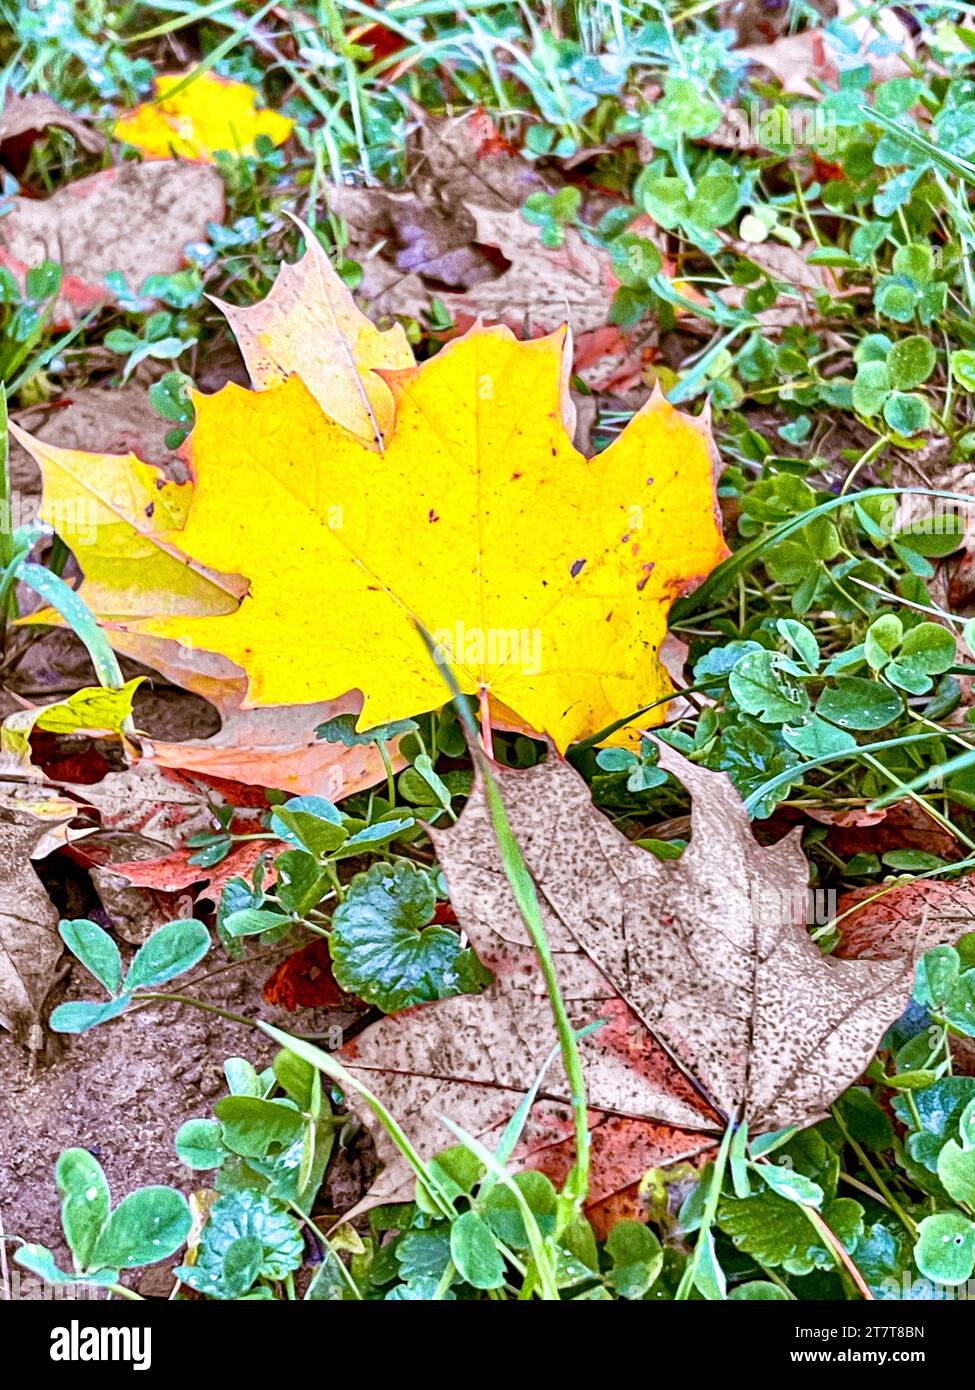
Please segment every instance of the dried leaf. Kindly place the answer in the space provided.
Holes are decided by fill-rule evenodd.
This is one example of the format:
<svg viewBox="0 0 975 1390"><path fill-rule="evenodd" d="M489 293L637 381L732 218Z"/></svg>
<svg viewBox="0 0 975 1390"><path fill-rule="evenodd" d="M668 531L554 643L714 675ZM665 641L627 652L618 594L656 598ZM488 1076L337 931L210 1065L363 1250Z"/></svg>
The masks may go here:
<svg viewBox="0 0 975 1390"><path fill-rule="evenodd" d="M327 941L316 939L292 954L276 968L268 978L263 988L264 1002L293 1012L299 1009L339 1007L349 1003L349 996L345 994L334 979Z"/></svg>
<svg viewBox="0 0 975 1390"><path fill-rule="evenodd" d="M270 294L254 306L242 308L216 300L228 320L243 355L254 387L260 390L284 382L291 373L297 373L331 419L371 442L386 431L392 422L393 398L389 387L375 369L413 367L413 353L400 325L382 333L357 309L351 294L335 273L321 245L310 230L304 228L307 250L299 263L282 265Z"/></svg>
<svg viewBox="0 0 975 1390"><path fill-rule="evenodd" d="M163 858L148 858L136 861L112 863L111 873L124 879L134 887L157 890L164 893L177 893L199 883L208 885L204 896L216 902L229 878L241 876L249 879L262 853L267 854L269 846L266 842L251 841L234 845L227 857L218 864L210 867L202 867L189 861L199 851L188 847L176 849Z"/></svg>
<svg viewBox="0 0 975 1390"><path fill-rule="evenodd" d="M840 937L837 955L848 958L889 961L906 960L912 964L926 951L937 945L952 945L963 935L975 930L975 876L967 875L951 882L935 879L919 879L858 889L841 897L836 910Z"/></svg>
<svg viewBox="0 0 975 1390"><path fill-rule="evenodd" d="M226 710L221 730L210 738L176 743L152 740L144 750L161 767L240 781L253 786L269 787L296 795L313 794L336 800L375 785L384 775L385 767L375 746L343 747L316 738L317 726L340 713L354 712L359 701L348 698L306 705ZM393 749L392 762L398 769L404 762Z"/></svg>
<svg viewBox="0 0 975 1390"><path fill-rule="evenodd" d="M782 35L770 43L739 48L738 54L770 72L781 84L784 92L818 99L822 92L811 79L836 86L841 68L847 67L851 61L849 53L827 29L808 29L799 34ZM859 38L862 61L870 67L876 81L910 75L914 46L909 29L893 8L887 8L875 14L863 15L854 0L839 0L839 17L848 21L849 30ZM888 52L890 39L897 41L897 51Z"/></svg>
<svg viewBox="0 0 975 1390"><path fill-rule="evenodd" d="M519 209L495 209L473 206L468 209L476 222L476 240L499 248L511 267L497 278L482 282L461 294L446 294L441 297L452 311L484 316L533 335L552 332L567 321L576 335L603 328L609 320L611 304L618 285L609 253L586 242L574 228L567 228L562 246L553 250L542 245L538 228L525 221Z"/></svg>
<svg viewBox="0 0 975 1390"><path fill-rule="evenodd" d="M234 81L207 70L198 73L164 74L156 78L156 98L120 116L113 130L114 137L136 147L151 159L164 159L171 156L210 164L218 151L247 155L253 154L258 137L263 136L278 146L290 137L295 122L274 112L256 109L257 90L245 83Z"/></svg>
<svg viewBox="0 0 975 1390"><path fill-rule="evenodd" d="M27 811L0 810L0 856L4 865L3 881L0 890L0 1025L12 1033L16 1041L26 1043L36 1051L41 1012L46 996L54 981L62 947L57 931L58 915L31 864L31 857L48 828L44 820L33 816Z"/></svg>
<svg viewBox="0 0 975 1390"><path fill-rule="evenodd" d="M808 867L793 836L768 849L755 843L740 800L725 775L699 769L662 744L659 762L687 785L692 797L692 841L679 860L662 862L631 844L593 807L586 784L570 765L554 757L528 772L494 769L511 826L534 879L570 1019L577 1029L602 1017L608 1022L582 1042L589 1104L599 1121L624 1120L642 1127L618 1135L612 1179L594 1171L594 1192L605 1196L633 1185L661 1151L676 1159L700 1151L693 1134L660 1128L655 1121L713 1135L731 1117L748 1122L752 1133L811 1123L862 1073L883 1033L908 1003L913 972L903 963L853 963L822 958L805 927ZM443 1113L481 1137L495 1132L542 1066L555 1039L540 970L499 861L483 786L479 784L455 828L432 832L459 920L496 982L480 997L448 1000L378 1023L348 1045L343 1054L373 1092L408 1123L411 1137L425 1156L444 1146ZM368 1200L388 1200L405 1192L409 1177L381 1134L376 1137L385 1168ZM566 1122L567 1083L558 1063L548 1073L540 1095L546 1123L553 1106ZM532 1166L545 1166L545 1154L532 1153Z"/></svg>
<svg viewBox="0 0 975 1390"><path fill-rule="evenodd" d="M133 698L144 677L135 677L119 689L96 687L84 688L59 701L14 712L6 717L0 727L0 760L13 771L21 773L31 769L30 737L35 728L59 735L82 733L107 734L124 737L124 729L132 714Z"/></svg>
<svg viewBox="0 0 975 1390"><path fill-rule="evenodd" d="M0 262L22 276L30 268L48 260L62 264L64 275L61 297L55 311L56 322L66 324L112 299L104 277L112 271L120 271L131 288L138 289L151 274L169 275L183 266L185 244L205 237L208 222L222 222L224 211L224 183L216 171L170 160L143 164L124 164L68 185L43 201L16 196L5 205L9 210L0 220Z"/></svg>
<svg viewBox="0 0 975 1390"><path fill-rule="evenodd" d="M24 96L8 90L0 120L0 145L21 136L40 134L52 125L67 131L74 136L81 148L92 154L99 154L105 149L106 139L84 119L68 111L46 93L34 93Z"/></svg>

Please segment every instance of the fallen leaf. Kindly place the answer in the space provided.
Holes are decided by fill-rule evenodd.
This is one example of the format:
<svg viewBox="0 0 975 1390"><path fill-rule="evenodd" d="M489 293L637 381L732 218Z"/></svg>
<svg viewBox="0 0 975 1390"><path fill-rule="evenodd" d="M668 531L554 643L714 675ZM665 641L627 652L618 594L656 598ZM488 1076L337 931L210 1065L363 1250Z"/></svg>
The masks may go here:
<svg viewBox="0 0 975 1390"><path fill-rule="evenodd" d="M247 581L237 574L219 574L186 559L169 537L181 531L193 491L190 483L175 483L132 453L120 455L60 448L27 434L13 423L10 432L41 468L43 480L42 520L53 527L76 556L85 576L82 592L89 607L103 622L119 621L168 609L174 613L205 614L232 612L247 589Z"/></svg>
<svg viewBox="0 0 975 1390"><path fill-rule="evenodd" d="M335 801L376 784L385 775L385 766L375 746L338 746L315 738L318 725L337 715L356 710L357 700L349 698L294 706L225 710L221 731L209 738L175 743L151 740L144 745L144 753L160 766L240 781L250 785L273 788L294 795L320 795ZM391 761L398 770L404 763L393 748Z"/></svg>
<svg viewBox="0 0 975 1390"><path fill-rule="evenodd" d="M327 940L317 939L292 954L275 969L264 984L263 995L265 1002L293 1012L299 1009L337 1007L348 1003L350 997L343 992L333 976Z"/></svg>
<svg viewBox="0 0 975 1390"><path fill-rule="evenodd" d="M176 848L194 834L214 831L209 791L176 772L168 772L143 760L123 772L108 773L99 783L85 787L78 799L81 805L91 807L98 813L98 820L103 830L135 834L158 845L161 851ZM213 799L221 802L226 799L217 794Z"/></svg>
<svg viewBox="0 0 975 1390"><path fill-rule="evenodd" d="M464 202L443 206L439 189L421 176L418 190L338 185L328 190L328 211L343 218L349 235L346 253L365 265L379 251L388 265L404 275L416 277L422 288L428 280L441 288L464 288L495 276L498 270L484 250L475 245L476 225ZM426 309L433 288L423 287Z"/></svg>
<svg viewBox="0 0 975 1390"><path fill-rule="evenodd" d="M484 207L520 207L532 192L554 191L558 184L522 156L514 146L503 138L491 117L482 107L458 117L432 119L421 108L414 108L419 120L409 151L410 181L425 194L434 193L441 206L455 212L469 203Z"/></svg>
<svg viewBox="0 0 975 1390"><path fill-rule="evenodd" d="M158 890L165 893L177 893L198 884L208 885L204 895L217 902L229 878L241 876L249 879L260 856L268 853L269 846L267 841L250 841L234 845L227 856L217 865L205 867L190 862L192 857L200 852L189 847L177 848L165 857L126 862L113 863L111 871L134 887Z"/></svg>
<svg viewBox="0 0 975 1390"><path fill-rule="evenodd" d="M12 1033L17 1042L27 1044L33 1052L39 1050L41 1009L55 978L63 946L57 931L58 915L31 863L31 857L48 828L43 819L33 817L28 811L2 809L0 813L0 855L5 866L0 897L0 1025Z"/></svg>
<svg viewBox="0 0 975 1390"><path fill-rule="evenodd" d="M570 765L554 757L527 772L493 768L510 823L534 880L570 1021L578 1029L601 1018L607 1022L581 1042L590 1110L596 1125L613 1124L608 1175L594 1161L593 1194L599 1202L630 1189L651 1166L693 1155L732 1118L748 1122L751 1134L813 1123L862 1072L886 1029L908 1003L913 972L903 963L850 963L823 958L805 928L808 867L794 836L764 849L754 841L743 806L726 775L699 769L662 744L659 761L692 792L692 841L679 860L662 862L628 842L593 806L586 783ZM540 968L499 861L487 799L479 781L456 827L431 833L460 923L495 981L480 997L462 996L391 1017L369 1028L343 1049L343 1058L388 1108L403 1119L421 1155L428 1157L444 1146L443 1113L482 1139L497 1133L543 1065L556 1040ZM567 1138L569 1092L558 1062L550 1068L540 1093L545 1142L515 1156L517 1165L546 1168L545 1150ZM410 1171L381 1131L375 1137L384 1167L366 1202L400 1200L410 1189Z"/></svg>
<svg viewBox="0 0 975 1390"><path fill-rule="evenodd" d="M269 296L255 305L243 308L214 300L226 316L243 355L254 387L260 390L284 382L289 375L297 373L331 419L365 439L374 441L390 427L393 414L393 392L375 369L412 367L415 361L404 331L399 325L381 333L356 306L350 292L336 274L318 240L310 230L303 227L307 249L296 265L282 264Z"/></svg>
<svg viewBox="0 0 975 1390"><path fill-rule="evenodd" d="M519 208L468 207L475 221L477 241L498 247L511 266L497 278L481 282L463 293L441 295L450 310L492 318L531 336L552 332L565 322L579 335L607 325L613 300L619 282L614 273L610 255L601 248L588 244L573 227L566 228L562 245L552 250L542 244L538 228L525 220Z"/></svg>
<svg viewBox="0 0 975 1390"><path fill-rule="evenodd" d="M396 423L381 454L327 419L298 376L262 393L227 386L214 397L194 396L198 422L185 448L196 482L185 524L164 537L207 573L243 571L251 582L247 601L233 612L212 616L190 613L126 623L128 629L220 652L248 673L248 704L281 705L343 697L349 689L365 691L360 726L370 727L443 704L443 683L408 616L415 616L450 652L466 692L482 688L537 730L550 733L561 746L669 693L671 683L655 658L665 634L668 604L726 554L715 515L710 436L705 422L680 415L657 394L598 459L590 463L573 449L565 427L565 335L520 344L503 328L474 330L416 369L385 374L396 400ZM403 536L422 537L423 564L404 565ZM241 508L234 499L253 490L263 506ZM43 466L48 453L18 435Z"/></svg>
<svg viewBox="0 0 975 1390"><path fill-rule="evenodd" d="M16 412L15 422L35 438L53 446L68 449L84 448L102 454L135 454L142 461L156 465L171 481L180 482L186 479L185 465L165 442L172 425L157 414L144 387L131 382L122 387L87 387L69 391L55 400L36 404ZM27 467L24 451L16 443L11 451L11 466L16 469L18 457Z"/></svg>
<svg viewBox="0 0 975 1390"><path fill-rule="evenodd" d="M31 770L30 738L34 728L61 735L81 733L106 734L124 737L125 724L131 720L134 695L144 677L135 677L118 689L99 687L82 688L64 699L45 705L20 710L6 717L0 727L0 758L11 770L22 772Z"/></svg>
<svg viewBox="0 0 975 1390"><path fill-rule="evenodd" d="M952 945L964 934L975 931L975 876L967 875L951 882L935 879L919 879L858 889L840 896L836 912L840 939L836 954L844 958L886 961L906 960L912 965L926 951L937 945Z"/></svg>
<svg viewBox="0 0 975 1390"><path fill-rule="evenodd" d="M863 811L835 813L827 841L832 851L845 859L861 853L883 854L891 850L915 849L936 855L950 861L959 858L960 846L951 833L916 804L904 801L874 813L867 819ZM824 818L828 812L807 810L806 814L823 823L830 823Z"/></svg>
<svg viewBox="0 0 975 1390"><path fill-rule="evenodd" d="M816 312L816 294L835 293L837 288L832 272L826 267L808 263L808 255L814 248L812 243L803 248L795 248L775 241L747 242L727 237L724 242L730 250L760 266L770 278L788 287L772 307L758 312L754 317L766 328L781 328L792 324L811 322ZM720 289L718 296L729 308L739 309L744 305L746 287L733 285Z"/></svg>
<svg viewBox="0 0 975 1390"><path fill-rule="evenodd" d="M375 784L385 767L374 748L345 749L315 740L316 725L338 713L356 709L355 697L311 706L242 711L247 681L240 668L217 654L196 650L192 631L184 626L175 639L129 630L130 621L165 610L193 615L233 612L249 585L240 575L217 573L187 560L177 546L192 486L174 482L132 453L122 456L60 448L10 425L14 439L40 467L43 478L42 517L71 548L85 574L81 592L117 649L212 702L222 714L223 727L212 739L183 742L147 741L143 752L163 766L187 769L292 792L324 794L336 798ZM62 619L49 609L29 614L30 623L62 623Z"/></svg>
<svg viewBox="0 0 975 1390"><path fill-rule="evenodd" d="M156 98L120 116L113 129L114 137L136 147L151 159L181 158L210 164L218 151L248 155L254 154L258 137L266 137L275 147L288 140L295 122L272 111L256 109L257 91L246 83L234 81L207 70L196 73L164 74L156 77Z"/></svg>
<svg viewBox="0 0 975 1390"><path fill-rule="evenodd" d="M74 136L81 148L89 153L98 154L105 149L106 139L84 119L68 111L47 94L38 92L23 96L8 89L0 120L0 145L22 136L42 134L48 127L54 126L67 131Z"/></svg>
<svg viewBox="0 0 975 1390"><path fill-rule="evenodd" d="M151 274L168 275L183 267L185 244L205 237L208 223L224 220L224 185L217 171L168 160L143 164L125 164L73 182L43 201L16 195L3 203L5 213L0 220L0 262L23 278L27 270L48 260L62 264L64 279L54 318L56 326L65 326L113 298L104 278L112 271L120 271L129 286L137 290Z"/></svg>
<svg viewBox="0 0 975 1390"><path fill-rule="evenodd" d="M822 91L811 79L833 86L837 85L840 69L850 65L850 53L828 30L816 28L791 35L782 35L770 43L739 48L738 54L770 72L780 83L784 92L819 99ZM847 29L858 37L863 61L869 65L876 82L909 75L915 47L909 29L893 8L887 8L874 15L862 15L855 0L839 0L839 17L847 20ZM889 51L891 39L896 43L896 51Z"/></svg>
<svg viewBox="0 0 975 1390"><path fill-rule="evenodd" d="M584 335L606 329L617 282L609 253L584 241L575 228L567 228L563 245L553 250L542 245L538 228L526 222L520 209L529 194L555 191L559 186L501 138L492 120L481 110L463 117L435 120L422 115L408 147L408 188L401 190L337 186L328 193L329 210L344 219L351 239L345 253L363 265L363 280L357 292L375 316L400 314L418 317L427 313L432 296L441 298L464 329L478 315L505 324L521 335L538 336L569 323L578 352L590 354L586 379L593 389L604 389L621 372L622 364L607 364L600 373L593 370L593 348ZM618 330L611 330L614 350L622 341Z"/></svg>

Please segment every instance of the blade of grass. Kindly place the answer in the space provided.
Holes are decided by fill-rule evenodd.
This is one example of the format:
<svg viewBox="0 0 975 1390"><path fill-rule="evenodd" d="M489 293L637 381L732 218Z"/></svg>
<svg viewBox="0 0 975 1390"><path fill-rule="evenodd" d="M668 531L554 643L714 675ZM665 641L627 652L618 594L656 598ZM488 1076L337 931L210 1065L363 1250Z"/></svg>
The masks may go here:
<svg viewBox="0 0 975 1390"><path fill-rule="evenodd" d="M489 810L505 873L517 906L536 950L553 1013L563 1061L570 1086L576 1145L576 1162L566 1181L564 1192L573 1213L580 1211L589 1189L590 1140L584 1075L575 1032L569 1020L541 914L534 882L511 828L489 760L481 747L476 725L468 705L449 666L437 656L437 646L429 633L417 623L418 631L451 692L454 704L467 735L469 745L482 777ZM567 1211L562 1219L569 1220Z"/></svg>

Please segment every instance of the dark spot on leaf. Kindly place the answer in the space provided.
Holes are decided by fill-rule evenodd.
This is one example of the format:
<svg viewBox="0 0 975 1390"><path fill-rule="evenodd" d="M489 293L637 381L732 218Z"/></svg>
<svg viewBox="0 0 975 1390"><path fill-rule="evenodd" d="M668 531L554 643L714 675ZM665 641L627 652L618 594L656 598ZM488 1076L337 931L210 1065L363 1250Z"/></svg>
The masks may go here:
<svg viewBox="0 0 975 1390"><path fill-rule="evenodd" d="M573 578L577 577L587 562L585 558L574 561L571 567L571 574Z"/></svg>
<svg viewBox="0 0 975 1390"><path fill-rule="evenodd" d="M440 518L437 512L431 507L428 514L428 522L433 523L438 522Z"/></svg>

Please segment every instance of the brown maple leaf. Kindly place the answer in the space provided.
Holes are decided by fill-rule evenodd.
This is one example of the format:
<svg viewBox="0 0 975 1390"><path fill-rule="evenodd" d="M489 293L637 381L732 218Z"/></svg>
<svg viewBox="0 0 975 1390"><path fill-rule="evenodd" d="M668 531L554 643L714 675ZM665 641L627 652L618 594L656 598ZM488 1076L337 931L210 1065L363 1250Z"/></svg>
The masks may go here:
<svg viewBox="0 0 975 1390"><path fill-rule="evenodd" d="M912 973L906 963L856 963L824 959L806 931L808 868L794 835L766 849L756 844L739 797L724 774L701 770L664 745L659 762L692 792L691 842L679 861L661 861L630 843L593 806L585 780L557 756L528 771L492 768L512 829L534 880L566 1007L575 1029L603 1020L581 1043L593 1131L592 1201L630 1191L647 1169L700 1153L732 1118L756 1133L815 1122L864 1069L886 1030L909 1001ZM490 1145L555 1049L555 1030L539 966L499 857L483 785L479 782L457 826L432 833L460 924L496 980L483 995L454 998L382 1020L345 1047L343 1060L406 1126L424 1158L445 1147L444 1114ZM568 1083L558 1060L549 1066L515 1164L563 1174L571 1126ZM364 1204L404 1199L412 1177L383 1132L377 1133L378 1152L385 1165Z"/></svg>

